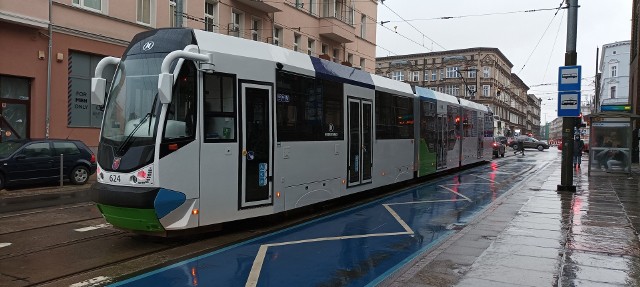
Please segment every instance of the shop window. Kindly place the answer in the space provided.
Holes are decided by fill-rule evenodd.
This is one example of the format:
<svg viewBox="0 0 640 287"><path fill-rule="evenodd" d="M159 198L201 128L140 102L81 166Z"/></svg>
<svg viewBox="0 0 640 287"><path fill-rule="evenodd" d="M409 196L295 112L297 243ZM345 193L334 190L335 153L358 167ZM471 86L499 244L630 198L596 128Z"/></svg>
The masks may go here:
<svg viewBox="0 0 640 287"><path fill-rule="evenodd" d="M98 62L104 57L77 52L70 52L68 64L69 75L68 106L68 126L73 127L94 127L99 128L101 124L103 116L102 107L91 103L91 79L94 75L95 69ZM115 65L108 65L103 72L103 76L107 81L107 88L111 87L111 83L115 70Z"/></svg>

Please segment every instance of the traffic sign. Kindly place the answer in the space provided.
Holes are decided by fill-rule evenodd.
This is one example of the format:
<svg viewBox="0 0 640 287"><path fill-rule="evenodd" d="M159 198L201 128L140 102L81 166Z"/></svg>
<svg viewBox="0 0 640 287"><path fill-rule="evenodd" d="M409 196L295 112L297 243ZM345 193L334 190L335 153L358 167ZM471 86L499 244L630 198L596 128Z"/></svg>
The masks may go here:
<svg viewBox="0 0 640 287"><path fill-rule="evenodd" d="M581 66L566 66L562 67L559 67L558 82L558 117L576 117L580 114L581 84Z"/></svg>

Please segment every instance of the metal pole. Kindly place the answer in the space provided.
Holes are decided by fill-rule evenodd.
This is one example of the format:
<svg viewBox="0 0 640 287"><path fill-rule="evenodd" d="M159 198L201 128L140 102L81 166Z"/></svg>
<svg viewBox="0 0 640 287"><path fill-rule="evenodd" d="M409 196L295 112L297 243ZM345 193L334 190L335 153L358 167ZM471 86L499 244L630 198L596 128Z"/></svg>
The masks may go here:
<svg viewBox="0 0 640 287"><path fill-rule="evenodd" d="M63 187L63 154L60 154L60 187Z"/></svg>
<svg viewBox="0 0 640 287"><path fill-rule="evenodd" d="M51 90L51 69L52 61L51 63L52 53L52 0L49 0L49 17L48 34L49 32L48 41L48 50L47 61L48 59L47 68L47 76L46 99L46 106L45 127L45 138L49 138L50 134L50 112Z"/></svg>
<svg viewBox="0 0 640 287"><path fill-rule="evenodd" d="M573 184L573 143L574 129L577 117L564 117L562 125L562 137L563 143L561 167L561 184L557 186L557 191L568 191L575 192L576 188ZM565 66L573 66L577 64L577 57L576 44L577 40L578 0L568 0L568 14L567 37L565 60Z"/></svg>

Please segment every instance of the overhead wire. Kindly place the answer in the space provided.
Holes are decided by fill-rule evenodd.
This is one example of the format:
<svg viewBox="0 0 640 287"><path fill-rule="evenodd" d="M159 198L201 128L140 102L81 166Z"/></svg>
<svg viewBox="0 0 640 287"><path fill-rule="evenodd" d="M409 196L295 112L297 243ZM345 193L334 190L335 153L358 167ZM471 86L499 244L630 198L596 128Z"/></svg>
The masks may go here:
<svg viewBox="0 0 640 287"><path fill-rule="evenodd" d="M446 48L441 45L434 40L429 37L422 32L417 28L406 20L396 12L387 5L382 1L382 5L385 7L401 19L408 24L418 32L424 37L425 37L444 50L446 50ZM428 48L423 45L425 44L421 44L419 45L431 51L433 51L433 50ZM414 41L412 41L415 43L418 43ZM382 24L380 25L384 27Z"/></svg>
<svg viewBox="0 0 640 287"><path fill-rule="evenodd" d="M518 73L515 74L518 75L523 71L531 57L539 45L546 34L546 33L552 24L555 18L562 7L563 3L564 5L564 0L563 0L558 7L556 12L552 18L549 24L546 28L542 35L535 46L525 62L523 66Z"/></svg>
<svg viewBox="0 0 640 287"><path fill-rule="evenodd" d="M562 26L562 21L563 23L565 13L563 12L561 18L558 25L558 29L556 34L550 55L553 55L553 53L555 49L558 37L560 33L560 30ZM545 82L546 76L552 57L548 57L548 61L543 75L542 82Z"/></svg>

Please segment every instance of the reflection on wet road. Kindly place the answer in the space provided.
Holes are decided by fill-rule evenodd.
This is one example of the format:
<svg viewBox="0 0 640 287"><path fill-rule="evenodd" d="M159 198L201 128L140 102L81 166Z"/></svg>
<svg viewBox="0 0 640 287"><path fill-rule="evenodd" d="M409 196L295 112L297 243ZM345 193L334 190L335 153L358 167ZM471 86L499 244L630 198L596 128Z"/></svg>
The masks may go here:
<svg viewBox="0 0 640 287"><path fill-rule="evenodd" d="M212 284L223 286L363 286L376 284L404 264L463 226L491 202L528 176L536 167L536 160L518 159L518 160L495 162L407 189L395 194L367 204L212 252L116 283L111 286L194 286Z"/></svg>

